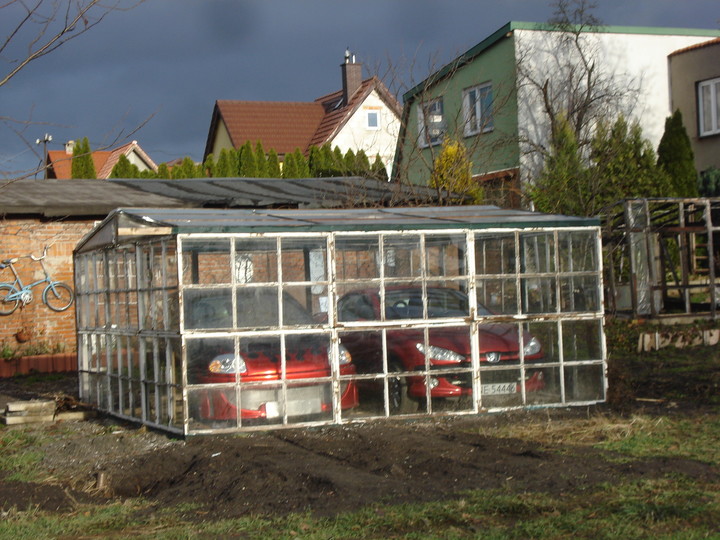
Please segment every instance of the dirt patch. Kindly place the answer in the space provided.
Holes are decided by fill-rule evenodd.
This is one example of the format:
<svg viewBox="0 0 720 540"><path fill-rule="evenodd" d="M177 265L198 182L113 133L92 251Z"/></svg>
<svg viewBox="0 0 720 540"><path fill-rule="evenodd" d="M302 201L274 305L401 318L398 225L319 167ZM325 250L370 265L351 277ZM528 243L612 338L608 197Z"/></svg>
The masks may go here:
<svg viewBox="0 0 720 540"><path fill-rule="evenodd" d="M617 412L700 415L715 408L713 386L720 378L718 362L694 370L687 365L680 376L662 376L666 371L649 356L611 370L618 395L609 406L523 411L471 417L450 417L407 422L385 421L354 425L251 433L246 435L201 437L180 440L108 418L21 428L44 434L37 449L45 456L39 466L44 481L36 484L0 481L0 509L36 507L62 513L83 500L105 501L142 495L160 508L189 502L201 518L234 517L251 513L278 514L309 509L317 515L332 515L374 504L444 500L460 496L464 490L501 488L513 492L576 493L617 478L653 478L681 474L700 481L719 481L720 469L694 460L658 458L620 462L611 454L588 447L538 443L485 435L506 423L538 424L576 420L599 413ZM20 397L77 396L74 376L23 385L23 379L0 380L0 395Z"/></svg>

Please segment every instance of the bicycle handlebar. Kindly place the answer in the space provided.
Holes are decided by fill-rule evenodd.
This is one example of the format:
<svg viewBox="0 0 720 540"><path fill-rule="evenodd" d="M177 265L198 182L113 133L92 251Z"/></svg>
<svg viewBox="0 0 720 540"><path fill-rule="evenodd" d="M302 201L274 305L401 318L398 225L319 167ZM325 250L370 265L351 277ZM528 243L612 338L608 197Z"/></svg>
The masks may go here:
<svg viewBox="0 0 720 540"><path fill-rule="evenodd" d="M29 256L32 260L37 261L43 260L46 256L48 248L47 244L46 246L44 246L44 247L42 256L37 256L37 257L32 254L29 255Z"/></svg>

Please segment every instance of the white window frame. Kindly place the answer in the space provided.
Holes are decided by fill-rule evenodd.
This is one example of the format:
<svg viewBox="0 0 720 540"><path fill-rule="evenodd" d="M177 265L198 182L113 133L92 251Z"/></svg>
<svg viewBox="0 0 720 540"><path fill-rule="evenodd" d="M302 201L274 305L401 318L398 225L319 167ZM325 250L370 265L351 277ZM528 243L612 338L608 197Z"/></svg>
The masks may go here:
<svg viewBox="0 0 720 540"><path fill-rule="evenodd" d="M372 109L367 111L366 120L366 128L369 130L381 130L381 111L377 109ZM370 119L373 114L376 118L376 126L371 125Z"/></svg>
<svg viewBox="0 0 720 540"><path fill-rule="evenodd" d="M492 89L492 84L488 82L466 88L463 92L463 101L464 135L470 136L493 131L494 127L494 123L492 107L493 98ZM485 102L486 98L489 93L489 103Z"/></svg>
<svg viewBox="0 0 720 540"><path fill-rule="evenodd" d="M698 132L700 137L720 134L720 77L712 79L699 82L697 88L698 116ZM707 104L704 98L707 94L708 100Z"/></svg>
<svg viewBox="0 0 720 540"><path fill-rule="evenodd" d="M443 98L439 97L425 102L421 102L418 108L418 143L423 148L436 145L441 144L444 138L446 130L444 111Z"/></svg>

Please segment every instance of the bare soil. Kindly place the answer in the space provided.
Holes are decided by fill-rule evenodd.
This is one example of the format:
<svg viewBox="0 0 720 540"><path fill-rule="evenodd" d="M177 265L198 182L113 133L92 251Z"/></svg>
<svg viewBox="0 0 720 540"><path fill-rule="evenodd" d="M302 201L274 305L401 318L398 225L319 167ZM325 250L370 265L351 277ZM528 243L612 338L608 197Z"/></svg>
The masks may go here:
<svg viewBox="0 0 720 540"><path fill-rule="evenodd" d="M680 474L703 482L720 480L720 467L688 459L655 458L626 461L586 445L558 445L552 441L534 442L486 435L506 423L536 423L561 422L601 414L683 415L700 419L705 414L718 412L720 389L720 365L712 348L681 352L671 364L652 354L612 361L610 372L611 393L608 404L590 407L525 411L467 417L448 417L410 421L386 421L344 426L259 432L244 435L198 437L179 440L110 418L13 428L38 437L37 450L44 456L38 466L38 483L19 482L0 477L0 510L36 508L66 513L80 502L100 503L142 496L159 508L186 502L199 519L257 514L275 515L308 510L317 515L329 516L375 504L447 500L459 496L464 490L501 488L514 492L577 493L617 478L653 478ZM3 399L55 398L69 408L77 402L76 376L69 374L52 380L23 377L0 379L0 407Z"/></svg>

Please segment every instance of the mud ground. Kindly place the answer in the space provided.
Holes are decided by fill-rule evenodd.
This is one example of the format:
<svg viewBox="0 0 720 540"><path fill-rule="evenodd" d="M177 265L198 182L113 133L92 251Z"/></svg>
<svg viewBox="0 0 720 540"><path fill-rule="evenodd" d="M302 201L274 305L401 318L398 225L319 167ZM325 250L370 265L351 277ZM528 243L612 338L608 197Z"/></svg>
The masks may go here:
<svg viewBox="0 0 720 540"><path fill-rule="evenodd" d="M709 362L707 349L699 353L686 353L687 365L671 371L657 358L646 356L610 364L610 403L592 407L525 411L479 416L384 422L320 428L259 432L238 436L195 437L182 441L110 418L10 428L36 440L35 449L42 454L36 482L19 482L0 476L0 510L37 508L65 513L83 502L99 503L141 496L152 502L158 509L182 503L201 519L259 514L274 515L307 510L325 517L371 505L443 500L459 497L464 490L501 488L516 492L576 493L620 477L653 478L679 474L703 481L718 481L719 467L687 459L655 458L621 462L609 454L586 445L559 445L552 440L533 442L491 435L507 423L543 424L568 422L597 415L683 415L701 420L704 414L717 414L720 379L720 361ZM22 377L0 380L0 399L54 398L72 405L77 398L76 379L71 374L50 380Z"/></svg>

